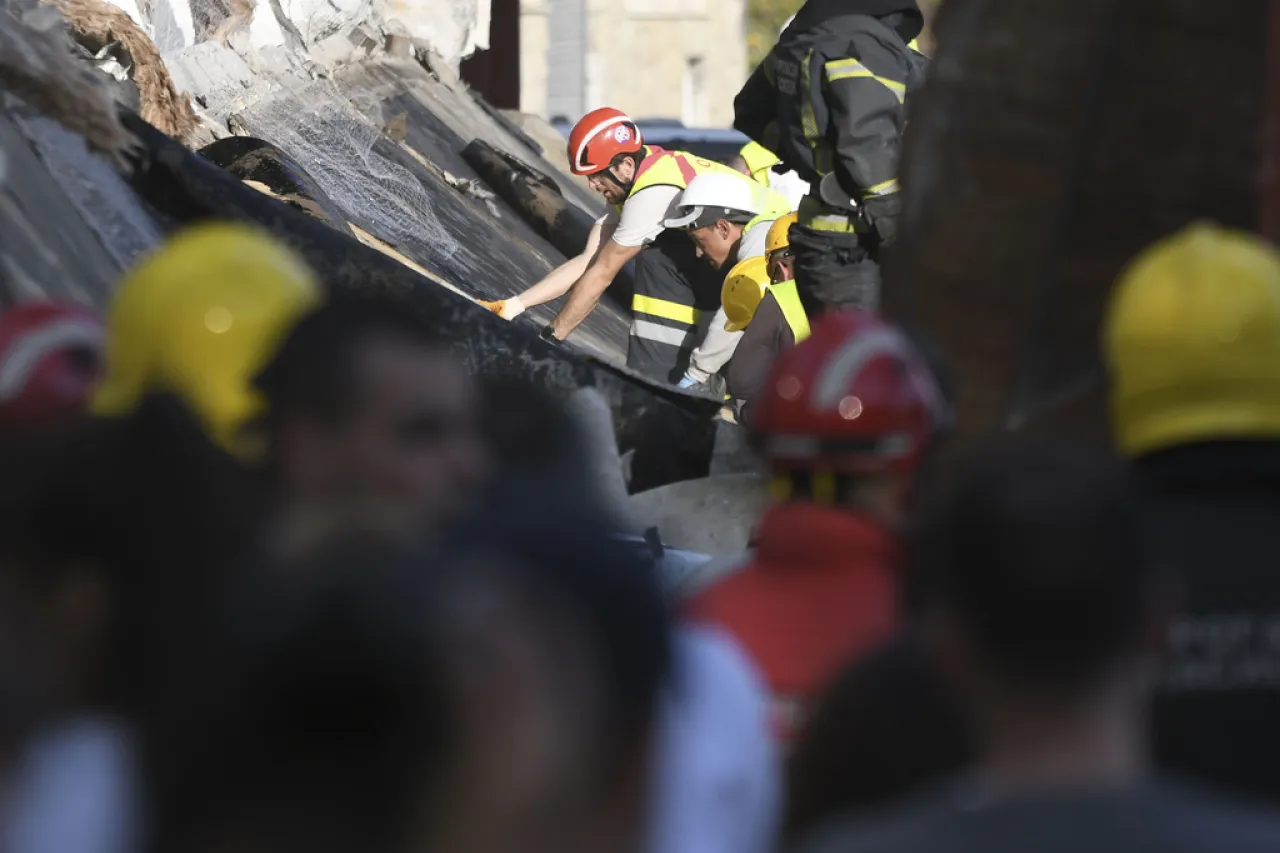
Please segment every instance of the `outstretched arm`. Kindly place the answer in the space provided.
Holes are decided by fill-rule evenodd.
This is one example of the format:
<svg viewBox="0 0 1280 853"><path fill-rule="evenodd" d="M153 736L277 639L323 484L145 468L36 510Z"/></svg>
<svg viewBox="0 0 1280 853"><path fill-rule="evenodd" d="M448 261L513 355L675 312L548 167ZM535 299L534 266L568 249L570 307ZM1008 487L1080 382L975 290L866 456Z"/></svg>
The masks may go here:
<svg viewBox="0 0 1280 853"><path fill-rule="evenodd" d="M564 340L592 311L607 288L626 263L641 251L642 246L623 246L609 239L603 246L571 288L568 300L551 324L552 332L557 339Z"/></svg>
<svg viewBox="0 0 1280 853"><path fill-rule="evenodd" d="M595 223L589 233L585 247L581 253L558 266L533 285L518 295L502 300L484 302L480 303L507 320L513 320L529 308L556 299L568 292L574 283L580 279L598 253L602 244L612 236L617 224L601 219Z"/></svg>
<svg viewBox="0 0 1280 853"><path fill-rule="evenodd" d="M599 252L601 245L611 237L615 228L613 224L605 225L602 220L595 223L590 232L583 252L562 264L518 296L526 309L555 299L567 293L576 281L580 279Z"/></svg>

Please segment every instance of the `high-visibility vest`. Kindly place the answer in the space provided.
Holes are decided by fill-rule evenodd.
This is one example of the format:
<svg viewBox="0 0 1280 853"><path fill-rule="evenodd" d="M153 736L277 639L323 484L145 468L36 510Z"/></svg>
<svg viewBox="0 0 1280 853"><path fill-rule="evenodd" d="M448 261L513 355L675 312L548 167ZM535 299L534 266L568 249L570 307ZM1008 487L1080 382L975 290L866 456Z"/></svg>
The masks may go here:
<svg viewBox="0 0 1280 853"><path fill-rule="evenodd" d="M785 321L792 332L797 344L810 336L810 327L807 314L799 298L796 284L793 280L771 285L769 291L773 295L781 310Z"/></svg>
<svg viewBox="0 0 1280 853"><path fill-rule="evenodd" d="M664 185L677 187L682 190L699 174L717 172L743 177L739 172L723 164L682 151L668 151L656 146L644 146L645 155L638 165L629 196L653 186Z"/></svg>
<svg viewBox="0 0 1280 853"><path fill-rule="evenodd" d="M628 365L647 375L665 377L670 372L681 372L698 342L700 327L706 313L714 314L719 305L719 286L703 288L704 292L696 292L692 283L681 283L666 277L656 280L638 270L632 303L633 319L630 334ZM725 165L683 151L670 151L646 145L629 196L653 186L671 186L683 190L697 175L712 172L731 174L737 179L749 181L747 177ZM760 190L762 204L767 203L771 210L781 207L783 213L790 209L785 197L765 187L751 183ZM684 234L671 234L670 239L689 240ZM669 236L664 234L654 248L658 248Z"/></svg>

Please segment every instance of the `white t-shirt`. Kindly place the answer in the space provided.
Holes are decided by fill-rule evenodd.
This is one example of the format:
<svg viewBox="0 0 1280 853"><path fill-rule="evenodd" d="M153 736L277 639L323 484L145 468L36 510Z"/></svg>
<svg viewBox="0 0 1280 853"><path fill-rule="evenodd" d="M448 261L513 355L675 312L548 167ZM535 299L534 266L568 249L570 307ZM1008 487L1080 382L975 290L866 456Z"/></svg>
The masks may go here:
<svg viewBox="0 0 1280 853"><path fill-rule="evenodd" d="M743 335L741 331L733 332L725 331L724 326L727 318L723 306L717 312L702 341L692 353L687 375L698 381L705 381L720 370L732 357ZM759 223L744 232L740 239L736 258L737 262L765 255L767 233L775 220L767 220ZM726 276L732 265L727 265L723 272Z"/></svg>
<svg viewBox="0 0 1280 853"><path fill-rule="evenodd" d="M662 705L653 778L653 809L646 853L764 853L773 849L781 807L781 763L769 730L767 693L752 664L730 636L715 629L682 625L673 631L674 673Z"/></svg>
<svg viewBox="0 0 1280 853"><path fill-rule="evenodd" d="M798 210L800 202L804 197L810 193L810 184L799 177L795 170L779 174L769 170L769 187L784 196L791 205L792 212Z"/></svg>
<svg viewBox="0 0 1280 853"><path fill-rule="evenodd" d="M745 230L740 239L736 259L739 262L755 257L763 257L766 253L767 235L775 220L767 220L759 223L749 229Z"/></svg>
<svg viewBox="0 0 1280 853"><path fill-rule="evenodd" d="M603 224L617 226L611 239L623 247L642 247L653 241L664 229L663 221L679 216L678 202L682 192L681 188L665 185L655 185L636 192L624 202L620 215L617 210L612 210L601 220Z"/></svg>

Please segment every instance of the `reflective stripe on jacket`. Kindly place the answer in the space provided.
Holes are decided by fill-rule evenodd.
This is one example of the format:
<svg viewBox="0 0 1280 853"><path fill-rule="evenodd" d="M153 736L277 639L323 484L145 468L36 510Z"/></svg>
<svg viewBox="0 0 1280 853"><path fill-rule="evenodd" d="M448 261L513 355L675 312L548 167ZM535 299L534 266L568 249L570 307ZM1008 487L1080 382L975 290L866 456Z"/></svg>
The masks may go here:
<svg viewBox="0 0 1280 853"><path fill-rule="evenodd" d="M878 229L881 218L887 220L881 238L891 243L899 205L897 169L908 95L922 80L927 59L908 47L900 33L873 16L858 14L832 14L807 25L798 19L783 33L775 47L758 66L735 100L735 127L780 156L785 165L811 184L815 196L823 177L831 173L846 197L858 201L869 223Z"/></svg>

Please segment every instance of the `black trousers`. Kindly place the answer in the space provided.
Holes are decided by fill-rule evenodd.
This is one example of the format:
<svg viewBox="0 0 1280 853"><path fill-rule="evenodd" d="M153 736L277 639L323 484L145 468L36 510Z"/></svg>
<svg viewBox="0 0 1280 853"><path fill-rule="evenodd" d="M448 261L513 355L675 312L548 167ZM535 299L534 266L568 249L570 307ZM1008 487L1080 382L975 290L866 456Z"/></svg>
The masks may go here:
<svg viewBox="0 0 1280 853"><path fill-rule="evenodd" d="M881 279L880 265L873 236L868 234L821 231L794 223L789 230L790 245L794 253L794 274L798 293L810 317L816 317L825 310L844 307L854 307L873 311L878 309Z"/></svg>

